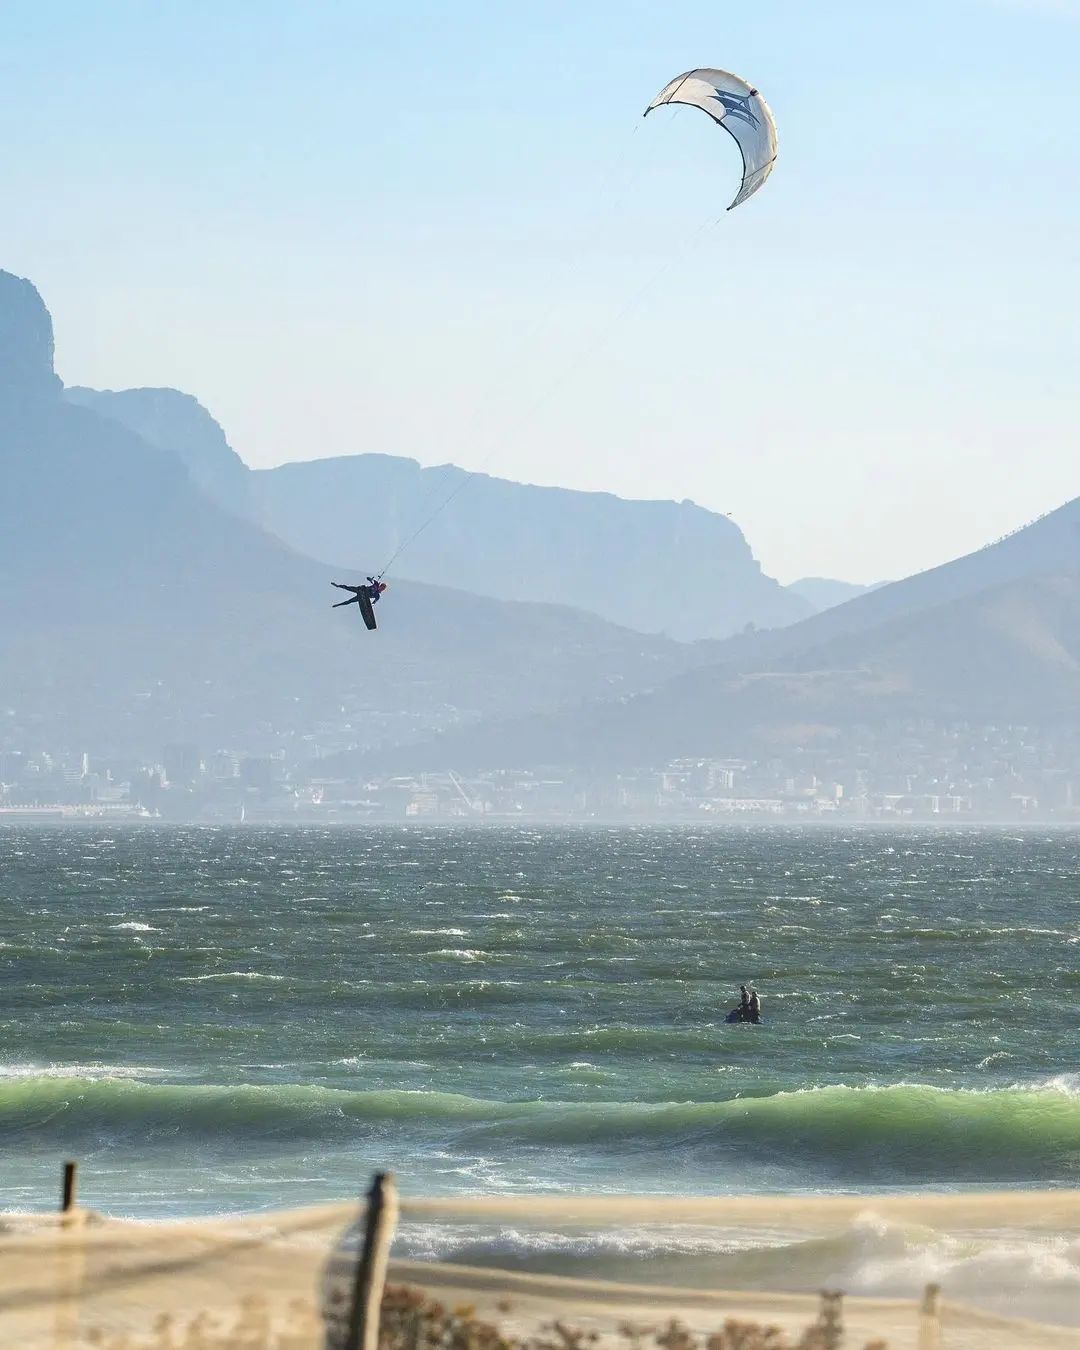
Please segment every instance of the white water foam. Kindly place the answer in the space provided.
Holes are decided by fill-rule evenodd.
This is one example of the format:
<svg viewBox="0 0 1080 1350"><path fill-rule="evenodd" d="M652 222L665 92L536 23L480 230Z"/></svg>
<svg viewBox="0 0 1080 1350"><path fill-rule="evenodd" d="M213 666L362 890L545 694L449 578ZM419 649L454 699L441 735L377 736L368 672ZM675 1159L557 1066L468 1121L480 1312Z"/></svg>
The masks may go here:
<svg viewBox="0 0 1080 1350"><path fill-rule="evenodd" d="M228 971L191 977L177 976L177 982L201 982L221 980L239 979L273 981L285 981L285 976L259 972L237 971Z"/></svg>
<svg viewBox="0 0 1080 1350"><path fill-rule="evenodd" d="M15 1063L0 1065L0 1079L18 1080L27 1079L77 1079L95 1081L118 1079L140 1080L150 1078L164 1078L174 1076L178 1071L158 1067L135 1065L118 1066L98 1063L82 1064L56 1064Z"/></svg>
<svg viewBox="0 0 1080 1350"><path fill-rule="evenodd" d="M796 1293L834 1286L862 1296L915 1298L929 1282L941 1285L947 1298L1015 1316L1080 1326L1080 1233L948 1232L887 1221L869 1210L841 1231L826 1237L778 1229L720 1228L691 1223L561 1228L515 1224L482 1227L459 1222L403 1224L398 1241L402 1256L477 1265L692 1287L741 1288Z"/></svg>

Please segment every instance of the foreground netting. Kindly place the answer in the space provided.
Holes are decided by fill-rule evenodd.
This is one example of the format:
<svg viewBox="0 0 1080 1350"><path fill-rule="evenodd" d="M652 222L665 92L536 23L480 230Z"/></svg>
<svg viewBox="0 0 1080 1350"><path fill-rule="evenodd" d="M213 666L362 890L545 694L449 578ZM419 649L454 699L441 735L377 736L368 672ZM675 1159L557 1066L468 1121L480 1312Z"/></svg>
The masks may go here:
<svg viewBox="0 0 1080 1350"><path fill-rule="evenodd" d="M1070 1269L1080 1278L1080 1192L948 1196L685 1199L566 1196L403 1200L381 1302L377 1251L369 1250L368 1308L382 1307L379 1350L584 1350L593 1345L631 1350L779 1350L794 1347L857 1350L879 1341L892 1350L1032 1350L1080 1346L1080 1311ZM345 1204L228 1219L153 1224L104 1219L92 1213L0 1219L0 1345L71 1350L92 1345L113 1350L339 1350L376 1331L355 1297L365 1226L362 1206ZM993 1239L1008 1271L1009 1252L1051 1249L1062 1259L1047 1286L1044 1316L1014 1317L958 1301L946 1280L940 1296L867 1297L847 1289L842 1302L819 1296L831 1273L842 1273L850 1233L906 1234L912 1244L936 1234L976 1254ZM742 1288L699 1279L691 1288L672 1284L671 1275L686 1271L743 1275ZM369 1239L390 1238L392 1205ZM598 1268L623 1278L582 1278Z"/></svg>

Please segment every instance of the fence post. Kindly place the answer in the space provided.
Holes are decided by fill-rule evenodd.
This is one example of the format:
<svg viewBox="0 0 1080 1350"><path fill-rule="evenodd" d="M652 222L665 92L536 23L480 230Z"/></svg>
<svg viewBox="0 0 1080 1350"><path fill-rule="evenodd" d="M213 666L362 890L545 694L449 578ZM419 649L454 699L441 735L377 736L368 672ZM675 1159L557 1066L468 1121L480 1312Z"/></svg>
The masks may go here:
<svg viewBox="0 0 1080 1350"><path fill-rule="evenodd" d="M925 1287L920 1307L919 1317L918 1350L941 1350L940 1297L940 1286L931 1282Z"/></svg>
<svg viewBox="0 0 1080 1350"><path fill-rule="evenodd" d="M52 1344L55 1350L73 1350L80 1339L78 1335L79 1311L85 1273L85 1253L82 1234L79 1229L80 1215L76 1214L77 1162L67 1160L64 1165L60 1206L61 1221L56 1234L53 1268L53 1307Z"/></svg>
<svg viewBox="0 0 1080 1350"><path fill-rule="evenodd" d="M380 1312L389 1252L397 1217L398 1203L394 1174L387 1172L375 1174L367 1199L363 1244L357 1261L345 1350L377 1350Z"/></svg>
<svg viewBox="0 0 1080 1350"><path fill-rule="evenodd" d="M842 1292L822 1291L819 1324L823 1334L823 1350L841 1350L844 1331L842 1320Z"/></svg>
<svg viewBox="0 0 1080 1350"><path fill-rule="evenodd" d="M64 1163L61 1203L61 1213L67 1214L75 1207L77 1186L77 1163L73 1161L68 1161Z"/></svg>

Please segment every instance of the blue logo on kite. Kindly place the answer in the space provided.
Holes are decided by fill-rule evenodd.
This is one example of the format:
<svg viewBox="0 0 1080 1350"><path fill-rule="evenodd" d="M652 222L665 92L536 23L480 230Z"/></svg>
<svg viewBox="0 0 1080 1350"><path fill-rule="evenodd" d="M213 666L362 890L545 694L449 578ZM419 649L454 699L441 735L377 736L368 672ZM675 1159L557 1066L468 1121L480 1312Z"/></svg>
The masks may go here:
<svg viewBox="0 0 1080 1350"><path fill-rule="evenodd" d="M743 121L754 128L759 128L759 119L750 106L750 100L753 94L742 96L717 90L711 96L722 104L725 110L725 115Z"/></svg>

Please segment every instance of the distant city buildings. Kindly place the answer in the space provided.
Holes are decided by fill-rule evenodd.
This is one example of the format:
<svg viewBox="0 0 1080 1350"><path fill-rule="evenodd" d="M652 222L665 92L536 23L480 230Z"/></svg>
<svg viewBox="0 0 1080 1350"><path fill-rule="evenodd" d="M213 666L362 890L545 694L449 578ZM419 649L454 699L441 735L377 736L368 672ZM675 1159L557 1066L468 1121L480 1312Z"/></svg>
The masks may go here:
<svg viewBox="0 0 1080 1350"><path fill-rule="evenodd" d="M557 766L495 767L482 773L423 772L404 775L333 772L311 749L281 746L262 756L177 742L163 747L159 760L97 759L83 751L13 745L0 749L0 819L156 819L182 821L307 821L340 822L441 820L640 821L1052 821L1080 823L1080 732L1045 735L1026 727L939 726L922 722L838 733L826 749L796 745L758 757L693 756L606 773Z"/></svg>

